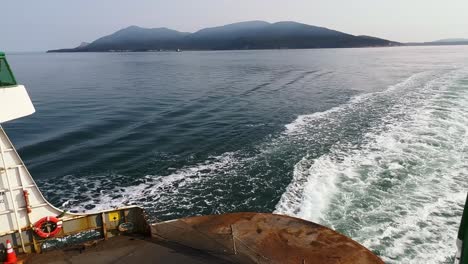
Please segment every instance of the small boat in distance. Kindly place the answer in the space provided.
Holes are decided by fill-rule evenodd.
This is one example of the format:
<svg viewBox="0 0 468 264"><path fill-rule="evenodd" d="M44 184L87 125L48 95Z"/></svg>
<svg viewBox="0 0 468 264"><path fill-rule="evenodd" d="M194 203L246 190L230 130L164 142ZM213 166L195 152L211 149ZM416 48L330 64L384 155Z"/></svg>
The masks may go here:
<svg viewBox="0 0 468 264"><path fill-rule="evenodd" d="M3 128L0 125L0 243L6 246L12 244L12 248L0 253L0 261L6 261L14 255L26 263L38 264L45 263L116 263L165 263L259 263L298 264L313 263L336 264L380 264L384 263L380 258L366 248L350 238L331 229L312 222L289 216L266 213L242 212L218 215L198 216L148 224L145 210L137 206L129 206L93 213L77 214L64 211L50 204L42 194ZM0 52L0 124L35 113L35 109L24 86L18 84L9 66L4 53ZM468 243L463 243L463 239L468 231L466 227L468 209L465 212L459 238L459 263L466 263Z"/></svg>

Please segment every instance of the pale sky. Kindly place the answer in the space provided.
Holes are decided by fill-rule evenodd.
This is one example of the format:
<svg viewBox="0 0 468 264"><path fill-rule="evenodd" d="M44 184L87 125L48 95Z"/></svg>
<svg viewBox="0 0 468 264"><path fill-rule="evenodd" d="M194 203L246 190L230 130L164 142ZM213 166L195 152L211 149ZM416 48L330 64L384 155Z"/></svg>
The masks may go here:
<svg viewBox="0 0 468 264"><path fill-rule="evenodd" d="M251 20L262 20L270 22L287 21L295 21L312 25L321 26L357 35L369 35L402 42L419 41L429 41L447 38L468 38L468 0L281 0L123 0L4 0L1 4L1 19L0 50L9 51L40 51L59 48L75 47L83 41L90 42L100 37L131 25L146 27L166 27L177 30L191 32L207 27Z"/></svg>

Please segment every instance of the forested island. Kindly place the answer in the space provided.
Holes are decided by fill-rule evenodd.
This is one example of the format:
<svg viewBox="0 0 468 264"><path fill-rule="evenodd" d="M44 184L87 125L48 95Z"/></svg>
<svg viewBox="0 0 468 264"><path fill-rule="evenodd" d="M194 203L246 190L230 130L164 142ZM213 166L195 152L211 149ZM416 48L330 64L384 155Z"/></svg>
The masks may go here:
<svg viewBox="0 0 468 264"><path fill-rule="evenodd" d="M52 50L47 52L101 52L124 51L163 51L170 50L174 51L187 50L238 50L261 49L295 49L328 48L375 47L397 46L402 45L397 42L369 36L357 36L326 28L288 21L284 22L270 23L262 21L248 21L218 27L206 28L193 33L181 32L166 28L144 28L136 26L131 26L120 30L114 33L100 38L90 43L83 43L75 48Z"/></svg>

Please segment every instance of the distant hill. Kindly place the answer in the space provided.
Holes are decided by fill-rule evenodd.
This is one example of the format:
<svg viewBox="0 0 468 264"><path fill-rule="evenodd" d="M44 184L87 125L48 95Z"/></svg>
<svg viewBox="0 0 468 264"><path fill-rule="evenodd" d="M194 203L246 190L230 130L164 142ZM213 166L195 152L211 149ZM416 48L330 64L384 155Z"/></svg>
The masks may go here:
<svg viewBox="0 0 468 264"><path fill-rule="evenodd" d="M89 45L91 43L86 42L82 42L77 48L83 48Z"/></svg>
<svg viewBox="0 0 468 264"><path fill-rule="evenodd" d="M429 42L425 42L417 43L416 42L410 43L405 43L405 45L412 46L434 46L453 45L468 45L468 39L460 38L446 38L448 39L443 39Z"/></svg>
<svg viewBox="0 0 468 264"><path fill-rule="evenodd" d="M468 39L462 38L450 38L446 39L443 39L434 41L432 42L441 43L447 43L464 42L468 42Z"/></svg>
<svg viewBox="0 0 468 264"><path fill-rule="evenodd" d="M270 23L262 21L248 21L218 27L206 28L193 33L181 32L165 28L154 28L150 29L133 26L122 29L110 35L102 37L87 45L81 45L76 48L53 50L47 52L84 52L129 51L174 50L231 50L254 49L287 49L322 48L369 47L394 46L400 43L378 38L366 36L357 36L325 28L308 25L295 22L286 22Z"/></svg>

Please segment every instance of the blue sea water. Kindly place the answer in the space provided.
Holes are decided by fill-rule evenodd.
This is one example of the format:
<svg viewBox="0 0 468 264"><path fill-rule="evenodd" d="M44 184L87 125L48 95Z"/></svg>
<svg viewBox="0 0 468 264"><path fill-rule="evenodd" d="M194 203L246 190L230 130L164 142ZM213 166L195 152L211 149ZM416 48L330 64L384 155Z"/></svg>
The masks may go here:
<svg viewBox="0 0 468 264"><path fill-rule="evenodd" d="M141 205L147 210L152 220L177 218L187 216L242 211L274 212L291 215L314 221L338 230L368 247L389 263L446 263L455 255L455 239L468 186L468 46L451 47L408 47L349 49L126 53L72 53L56 54L34 53L10 54L8 58L18 80L26 85L37 111L34 115L3 125L45 195L54 205L75 212L92 211L126 205Z"/></svg>

